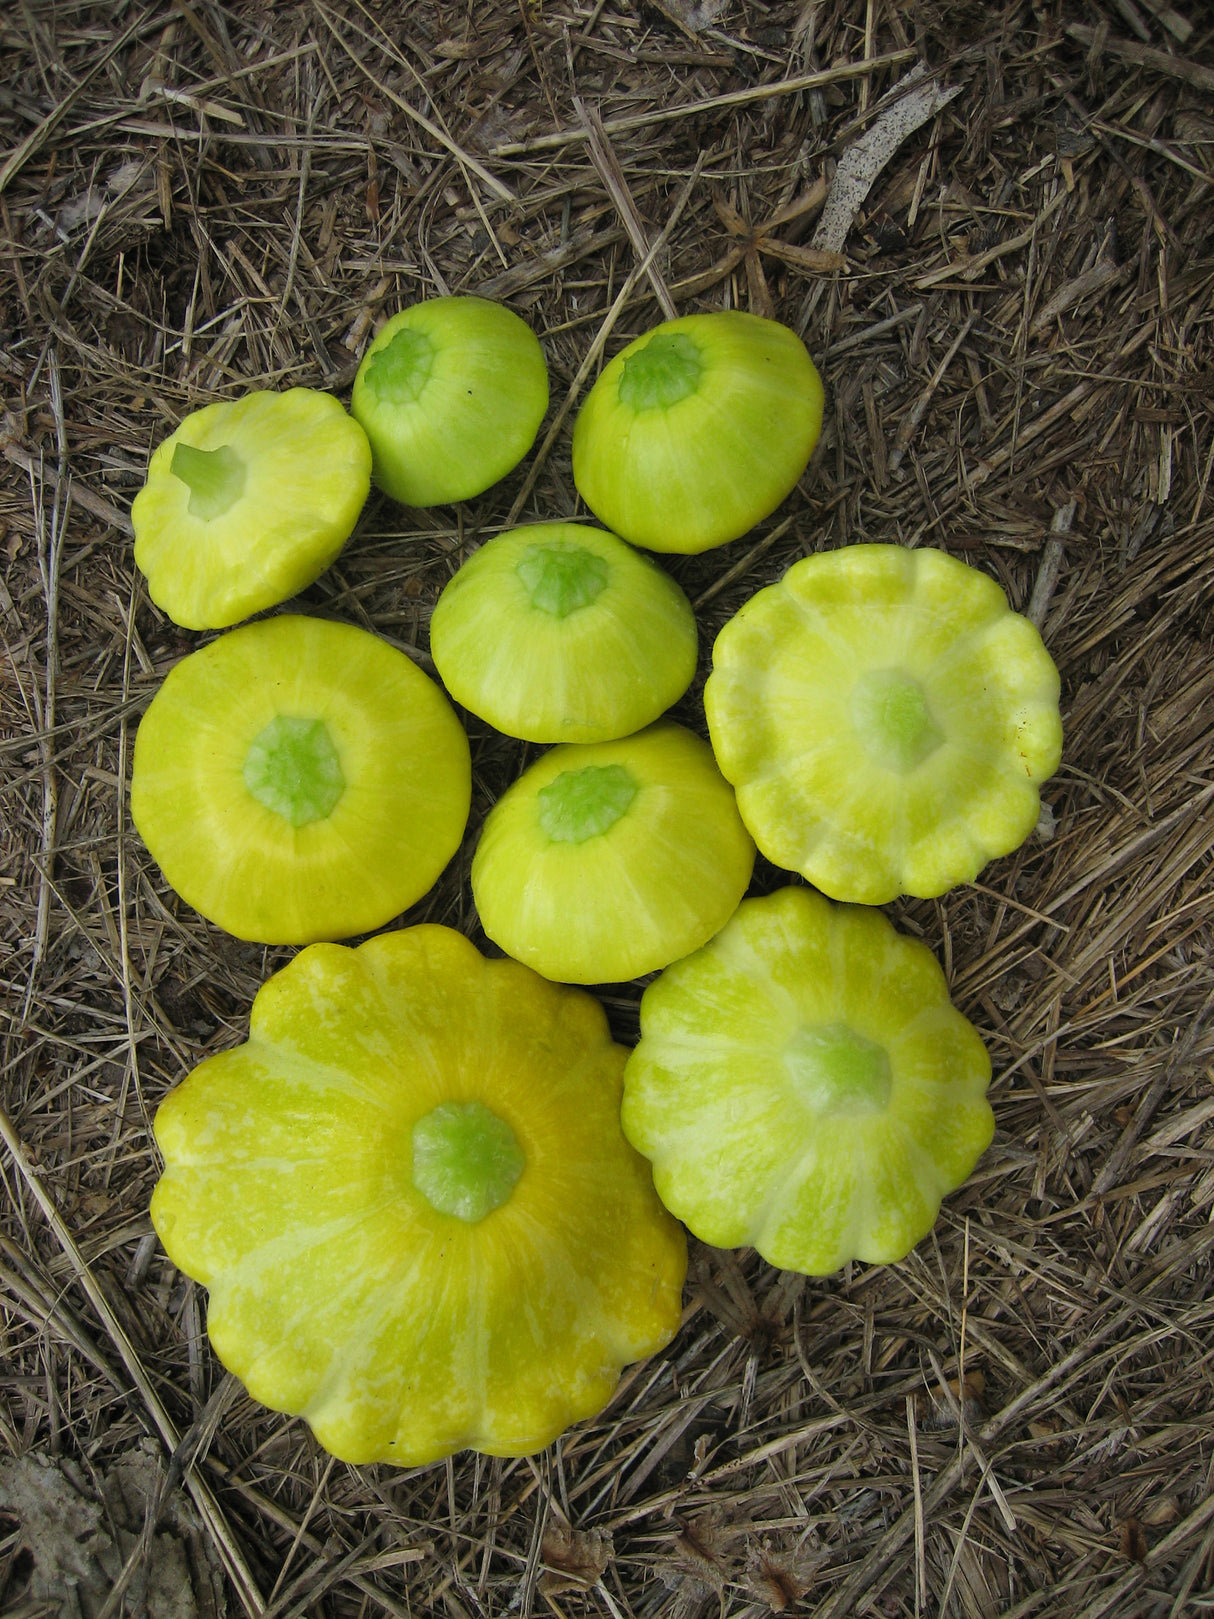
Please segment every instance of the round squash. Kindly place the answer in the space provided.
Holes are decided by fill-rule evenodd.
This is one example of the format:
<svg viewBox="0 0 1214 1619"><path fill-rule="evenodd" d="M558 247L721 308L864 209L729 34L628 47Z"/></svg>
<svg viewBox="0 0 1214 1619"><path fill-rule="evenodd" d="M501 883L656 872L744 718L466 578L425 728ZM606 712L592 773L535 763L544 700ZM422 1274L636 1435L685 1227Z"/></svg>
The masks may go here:
<svg viewBox="0 0 1214 1619"><path fill-rule="evenodd" d="M630 542L658 552L697 553L740 537L787 497L804 471L821 429L823 394L820 378L800 338L780 323L736 311L686 316L660 325L625 348L604 369L582 405L574 426L572 458L578 492L604 525Z"/></svg>
<svg viewBox="0 0 1214 1619"><path fill-rule="evenodd" d="M932 1228L943 1195L961 1185L992 1138L994 1117L985 1097L991 1062L975 1029L951 1004L943 974L926 945L902 935L874 908L834 905L808 889L790 887L743 903L729 924L702 950L669 968L644 992L640 1041L627 1064L623 1113L625 1135L653 1161L655 1184L664 1203L702 1240L719 1247L753 1245L772 1265L813 1275L829 1274L854 1258L877 1263L901 1259Z"/></svg>
<svg viewBox="0 0 1214 1619"><path fill-rule="evenodd" d="M655 720L684 693L696 670L697 638L694 613L680 586L656 564L610 533L568 522L523 527L498 535L473 554L443 589L431 618L431 648L439 674L454 699L507 735L537 742L600 742L632 734Z"/></svg>
<svg viewBox="0 0 1214 1619"><path fill-rule="evenodd" d="M371 455L365 433L331 394L295 387L282 393L257 391L231 402L214 403L188 416L151 457L146 482L132 504L136 564L147 577L150 597L176 624L192 629L225 628L282 602L312 583L335 559L354 528L370 487Z"/></svg>
<svg viewBox="0 0 1214 1619"><path fill-rule="evenodd" d="M394 500L417 508L472 498L510 472L532 446L548 404L547 368L538 340L528 324L504 305L472 296L434 298L413 305L389 319L365 353L354 381L351 410L371 441L374 482Z"/></svg>
<svg viewBox="0 0 1214 1619"><path fill-rule="evenodd" d="M636 735L609 743L555 747L529 768L500 799L486 820L472 866L472 889L485 933L507 952L549 978L576 983L620 982L663 967L705 943L729 918L748 887L755 848L739 817L733 793L716 768L708 745L681 726L665 720Z"/></svg>
<svg viewBox="0 0 1214 1619"><path fill-rule="evenodd" d="M285 614L237 629L188 656L171 670L144 717L136 738L130 805L134 823L173 888L202 914L241 939L293 944L345 937L384 925L427 892L460 844L470 808L471 770L468 740L446 696L407 656L378 637L353 626Z"/></svg>
<svg viewBox="0 0 1214 1619"><path fill-rule="evenodd" d="M975 877L988 861L1018 848L1040 818L1039 785L1058 768L1061 746L1058 673L1033 624L1012 611L998 583L942 551L886 545L860 545L807 557L744 605L717 637L704 702L719 768L737 789L739 809L760 850L777 865L800 873L832 899L880 905L902 894L931 898Z"/></svg>
<svg viewBox="0 0 1214 1619"><path fill-rule="evenodd" d="M514 961L486 961L464 937L445 927L425 925L378 936L358 948L314 944L264 985L254 1001L247 1044L204 1061L160 1107L154 1128L166 1168L152 1199L152 1220L173 1262L210 1290L208 1329L218 1357L265 1405L304 1416L323 1445L344 1461L422 1465L468 1446L503 1457L533 1452L608 1403L623 1365L663 1348L678 1328L686 1255L683 1233L656 1199L647 1164L621 1136L618 1113L625 1051L612 1042L601 1007L585 992L553 986Z"/></svg>

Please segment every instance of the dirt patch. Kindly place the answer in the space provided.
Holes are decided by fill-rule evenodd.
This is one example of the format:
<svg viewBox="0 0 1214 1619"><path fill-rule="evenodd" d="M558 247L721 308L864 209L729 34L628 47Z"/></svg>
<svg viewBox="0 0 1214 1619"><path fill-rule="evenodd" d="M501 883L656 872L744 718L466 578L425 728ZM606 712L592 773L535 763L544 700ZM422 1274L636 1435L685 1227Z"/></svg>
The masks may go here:
<svg viewBox="0 0 1214 1619"><path fill-rule="evenodd" d="M90 1619L123 1611L153 1619L222 1619L228 1610L222 1583L213 1576L205 1554L199 1520L179 1492L164 1492L165 1474L152 1442L148 1441L97 1480L98 1494L75 1463L34 1453L0 1461L0 1513L16 1522L16 1540L8 1599L16 1609L23 1599L65 1619ZM20 1566L30 1564L28 1586L21 1590ZM201 1603L196 1594L196 1583L204 1588Z"/></svg>

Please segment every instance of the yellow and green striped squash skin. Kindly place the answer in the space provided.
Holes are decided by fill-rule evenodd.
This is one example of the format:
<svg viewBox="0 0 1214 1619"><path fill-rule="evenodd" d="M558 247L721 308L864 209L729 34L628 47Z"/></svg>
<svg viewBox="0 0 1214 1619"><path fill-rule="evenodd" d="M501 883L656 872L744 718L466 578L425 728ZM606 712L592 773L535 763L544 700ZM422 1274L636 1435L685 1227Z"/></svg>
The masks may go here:
<svg viewBox="0 0 1214 1619"><path fill-rule="evenodd" d="M960 1186L992 1139L995 1120L985 1097L992 1067L977 1030L951 1005L943 974L926 945L898 933L879 910L835 905L809 889L791 887L743 903L729 924L703 949L670 967L644 992L639 1043L627 1063L622 1117L626 1135L652 1162L662 1201L701 1239L718 1247L754 1246L772 1265L822 1276L855 1259L884 1263L902 1258L931 1228L944 1195Z"/></svg>
<svg viewBox="0 0 1214 1619"><path fill-rule="evenodd" d="M901 894L931 898L975 877L987 862L1018 847L1038 823L1040 786L1058 767L1062 743L1058 673L1034 625L1012 611L998 583L942 551L886 545L859 545L807 557L744 605L717 637L704 703L719 768L737 790L739 809L762 854L840 901L882 905Z"/></svg>
<svg viewBox="0 0 1214 1619"><path fill-rule="evenodd" d="M369 631L298 615L283 615L239 628L193 653L173 667L142 720L136 739L130 804L134 823L173 888L202 914L237 937L269 943L302 943L347 937L387 923L428 891L460 844L471 803L471 765L467 738L446 696L406 655ZM345 786L330 814L296 826L253 796L244 774L251 747L271 724L283 717L321 721L337 754Z"/></svg>
<svg viewBox="0 0 1214 1619"><path fill-rule="evenodd" d="M204 1062L160 1107L154 1127L166 1167L152 1200L152 1219L174 1263L209 1290L208 1329L218 1356L263 1404L305 1417L322 1444L343 1461L421 1465L468 1446L499 1456L533 1452L609 1401L623 1365L663 1348L678 1328L687 1254L682 1230L657 1203L647 1163L622 1138L618 1115L624 1050L612 1042L601 1007L587 993L549 984L514 961L484 959L462 934L425 925L379 936L358 948L315 944L264 985L253 1005L248 1043ZM479 1103L507 1122L525 1162L507 1200L475 1223L435 1210L413 1183L411 1145L416 1122L442 1103Z"/></svg>
<svg viewBox="0 0 1214 1619"><path fill-rule="evenodd" d="M151 599L177 624L194 630L225 628L298 594L332 564L352 532L370 489L371 454L365 433L332 395L304 387L277 393L259 390L234 401L214 403L188 416L151 456L146 483L132 504L136 564L146 576ZM208 519L191 514L191 488L171 470L179 444L208 452L230 446L244 465L243 492L222 514Z"/></svg>

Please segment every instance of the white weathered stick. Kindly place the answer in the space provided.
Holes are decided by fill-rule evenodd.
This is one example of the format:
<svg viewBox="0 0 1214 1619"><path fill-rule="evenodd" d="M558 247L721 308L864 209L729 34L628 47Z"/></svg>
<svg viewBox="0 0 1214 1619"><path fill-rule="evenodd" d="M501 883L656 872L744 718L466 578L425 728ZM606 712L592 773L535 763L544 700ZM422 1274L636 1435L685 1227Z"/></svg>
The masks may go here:
<svg viewBox="0 0 1214 1619"><path fill-rule="evenodd" d="M847 148L840 160L811 245L814 249L841 252L849 231L872 186L901 143L958 95L963 87L942 88L934 79L927 79L927 67L919 62L893 89L894 98L869 129Z"/></svg>

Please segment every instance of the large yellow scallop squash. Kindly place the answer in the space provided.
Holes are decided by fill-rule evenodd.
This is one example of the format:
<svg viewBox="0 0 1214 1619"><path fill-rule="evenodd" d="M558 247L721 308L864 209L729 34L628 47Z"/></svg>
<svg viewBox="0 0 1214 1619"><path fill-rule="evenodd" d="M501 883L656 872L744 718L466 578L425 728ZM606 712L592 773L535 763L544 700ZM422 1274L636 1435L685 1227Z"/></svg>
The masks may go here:
<svg viewBox="0 0 1214 1619"><path fill-rule="evenodd" d="M684 1233L657 1201L647 1162L625 1142L618 1121L625 1050L612 1042L601 1006L586 992L553 985L515 961L484 959L465 937L445 927L425 925L378 936L359 948L314 944L263 986L253 1005L248 1043L203 1062L159 1109L154 1130L167 1167L152 1200L152 1219L172 1260L210 1290L208 1329L220 1358L264 1404L305 1417L323 1445L344 1461L423 1464L467 1446L500 1456L532 1452L607 1404L624 1364L663 1348L678 1327L686 1257Z"/></svg>

